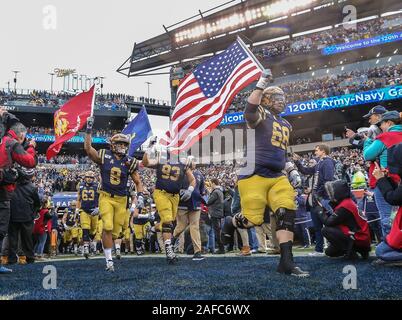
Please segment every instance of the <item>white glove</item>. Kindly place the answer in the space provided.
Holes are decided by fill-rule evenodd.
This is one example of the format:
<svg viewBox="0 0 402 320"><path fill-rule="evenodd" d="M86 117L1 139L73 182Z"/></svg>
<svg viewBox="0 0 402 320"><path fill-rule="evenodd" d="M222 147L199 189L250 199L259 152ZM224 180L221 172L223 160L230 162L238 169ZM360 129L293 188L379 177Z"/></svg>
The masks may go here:
<svg viewBox="0 0 402 320"><path fill-rule="evenodd" d="M376 125L371 125L369 128L368 132L367 133L368 138L373 139L374 139L381 133L381 129Z"/></svg>
<svg viewBox="0 0 402 320"><path fill-rule="evenodd" d="M193 190L194 192L194 187L190 186L187 190L181 190L180 193L180 200L184 202L188 201L189 200L190 200Z"/></svg>
<svg viewBox="0 0 402 320"><path fill-rule="evenodd" d="M150 217L150 215L148 214L138 214L138 218L141 219L149 219Z"/></svg>
<svg viewBox="0 0 402 320"><path fill-rule="evenodd" d="M130 207L130 212L133 213L134 212L136 207L135 204L132 204L131 209Z"/></svg>
<svg viewBox="0 0 402 320"><path fill-rule="evenodd" d="M68 230L70 228L65 224L63 224L64 229Z"/></svg>
<svg viewBox="0 0 402 320"><path fill-rule="evenodd" d="M137 208L140 209L144 208L145 204L144 202L144 198L142 194L143 193L138 193L137 196Z"/></svg>
<svg viewBox="0 0 402 320"><path fill-rule="evenodd" d="M93 216L95 216L99 214L99 208L98 207L94 209L91 214Z"/></svg>
<svg viewBox="0 0 402 320"><path fill-rule="evenodd" d="M272 73L270 69L265 69L262 73L260 78L256 85L256 88L263 90L267 88L272 81Z"/></svg>
<svg viewBox="0 0 402 320"><path fill-rule="evenodd" d="M157 137L158 136L152 136L150 140L149 144L146 151L147 154L152 157L152 155L154 155L156 151Z"/></svg>

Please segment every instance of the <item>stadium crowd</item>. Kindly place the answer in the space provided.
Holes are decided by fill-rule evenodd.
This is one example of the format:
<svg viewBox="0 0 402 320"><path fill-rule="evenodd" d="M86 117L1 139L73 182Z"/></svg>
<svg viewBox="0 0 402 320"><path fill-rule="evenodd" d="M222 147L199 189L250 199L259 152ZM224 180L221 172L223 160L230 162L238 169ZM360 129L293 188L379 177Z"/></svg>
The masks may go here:
<svg viewBox="0 0 402 320"><path fill-rule="evenodd" d="M357 40L371 38L380 35L400 31L402 24L402 14L384 18L380 18L357 23L356 28L347 28L343 26L338 26L337 28L325 31L314 33L309 35L296 37L296 38L277 41L261 47L257 47L253 49L254 54L262 60L268 60L274 57L292 55L311 53L320 50L325 47L335 44L346 43L352 42Z"/></svg>
<svg viewBox="0 0 402 320"><path fill-rule="evenodd" d="M64 92L53 93L43 90L33 90L25 93L23 92L19 93L12 90L1 89L0 92L0 105L7 105L5 104L13 105L14 103L37 107L46 107L57 108L66 102L66 101L75 96L75 94ZM130 103L137 102L141 102L163 106L167 106L169 102L160 100L154 98L136 97L130 95L122 94L107 93L105 94L97 94L95 101L95 109L116 111L121 110L127 110L126 102Z"/></svg>
<svg viewBox="0 0 402 320"><path fill-rule="evenodd" d="M27 128L27 133L30 134L37 134L54 135L54 128L43 127L35 126L29 126L31 127ZM104 137L108 138L112 136L117 133L117 130L107 129L94 129L93 137ZM84 136L84 131L80 131L77 135L82 136Z"/></svg>
<svg viewBox="0 0 402 320"><path fill-rule="evenodd" d="M402 63L397 64L382 66L361 71L359 70L343 73L339 75L332 75L294 82L288 82L280 85L287 97L287 103L291 103L314 100L328 97L348 94L395 85L402 84ZM229 112L237 112L244 110L248 97L252 91L246 90L237 95L229 108Z"/></svg>

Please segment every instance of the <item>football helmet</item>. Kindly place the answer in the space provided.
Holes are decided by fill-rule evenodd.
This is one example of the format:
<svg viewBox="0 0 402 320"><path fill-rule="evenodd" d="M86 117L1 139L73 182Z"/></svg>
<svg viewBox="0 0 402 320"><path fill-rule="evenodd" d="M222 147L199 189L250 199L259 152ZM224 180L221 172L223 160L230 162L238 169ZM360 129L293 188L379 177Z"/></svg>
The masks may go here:
<svg viewBox="0 0 402 320"><path fill-rule="evenodd" d="M130 137L126 135L121 133L119 134L115 134L110 140L110 147L112 152L118 155L123 156L127 155L130 143Z"/></svg>

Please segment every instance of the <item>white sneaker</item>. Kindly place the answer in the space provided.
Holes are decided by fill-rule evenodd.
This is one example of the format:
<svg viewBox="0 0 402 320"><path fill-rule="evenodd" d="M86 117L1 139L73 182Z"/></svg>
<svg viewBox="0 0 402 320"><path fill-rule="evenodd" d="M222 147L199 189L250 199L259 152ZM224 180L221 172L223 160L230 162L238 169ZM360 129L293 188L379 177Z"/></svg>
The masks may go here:
<svg viewBox="0 0 402 320"><path fill-rule="evenodd" d="M321 252L314 251L314 252L309 253L308 256L315 257L320 257L325 256L325 253Z"/></svg>

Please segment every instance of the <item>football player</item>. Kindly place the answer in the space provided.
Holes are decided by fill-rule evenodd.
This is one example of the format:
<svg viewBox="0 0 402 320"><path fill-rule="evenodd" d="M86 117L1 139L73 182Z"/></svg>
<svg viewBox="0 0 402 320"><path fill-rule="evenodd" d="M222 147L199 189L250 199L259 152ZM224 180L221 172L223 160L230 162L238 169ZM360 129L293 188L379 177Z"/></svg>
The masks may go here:
<svg viewBox="0 0 402 320"><path fill-rule="evenodd" d="M71 203L69 207L65 209L65 212L62 219L62 222L65 230L63 238L65 245L72 243L74 247L74 254L78 256L79 232L79 225L78 227L79 219L79 213L77 207L77 203L74 199Z"/></svg>
<svg viewBox="0 0 402 320"><path fill-rule="evenodd" d="M162 152L158 152L156 159L151 159L150 155L154 153L155 146L151 146L145 153L142 162L145 167L156 168L156 183L155 190L153 194L156 207L161 219L161 223L162 235L164 243L167 260L169 264L173 264L177 262L177 258L174 252L172 244L173 223L176 219L178 209L179 199L185 202L190 199L196 185L196 181L189 166L180 162L179 160L170 159L170 153L166 150L166 158L162 159ZM182 190L182 186L186 176L190 185L186 190Z"/></svg>
<svg viewBox="0 0 402 320"><path fill-rule="evenodd" d="M283 172L286 166L287 154L291 125L279 115L285 110L285 94L279 87L269 86L271 71L265 70L262 75L255 89L250 95L244 114L248 127L255 130L255 145L247 145L247 165L240 170L238 185L242 211L233 217L232 221L235 226L241 228L250 228L263 224L265 208L269 207L274 213L277 226L276 234L279 242L281 256L277 271L281 273L304 277L309 276L308 272L304 272L294 264L292 250L294 234L294 223L296 206L294 189Z"/></svg>
<svg viewBox="0 0 402 320"><path fill-rule="evenodd" d="M132 159L127 156L130 141L129 137L123 134L117 134L112 137L110 141L110 150L102 149L98 151L92 147L92 137L91 133L93 128L94 118L90 117L87 121L87 127L84 145L85 150L91 160L98 164L101 174L101 187L99 191L99 210L103 223L103 233L102 240L106 262L106 271L114 272L114 267L112 255L113 240L118 238L122 231L127 215L127 183L130 176L135 184L138 192L138 203L139 207L143 207L143 186L138 171L138 167L139 163L136 159Z"/></svg>
<svg viewBox="0 0 402 320"><path fill-rule="evenodd" d="M144 241L147 233L147 229L150 229L151 227L150 221L153 221L155 217L150 211L150 207L145 207L141 209L134 208L131 218L130 224L133 228L135 237L135 248L137 255L143 255L145 252L144 245Z"/></svg>
<svg viewBox="0 0 402 320"><path fill-rule="evenodd" d="M84 183L79 186L78 196L77 201L77 206L80 210L80 218L81 226L83 234L84 248L84 255L87 260L89 257L89 247L91 239L93 239L96 233L99 219L98 217L99 213L98 202L99 195L98 192L98 188L95 182L95 174L91 171L86 171L84 179Z"/></svg>

